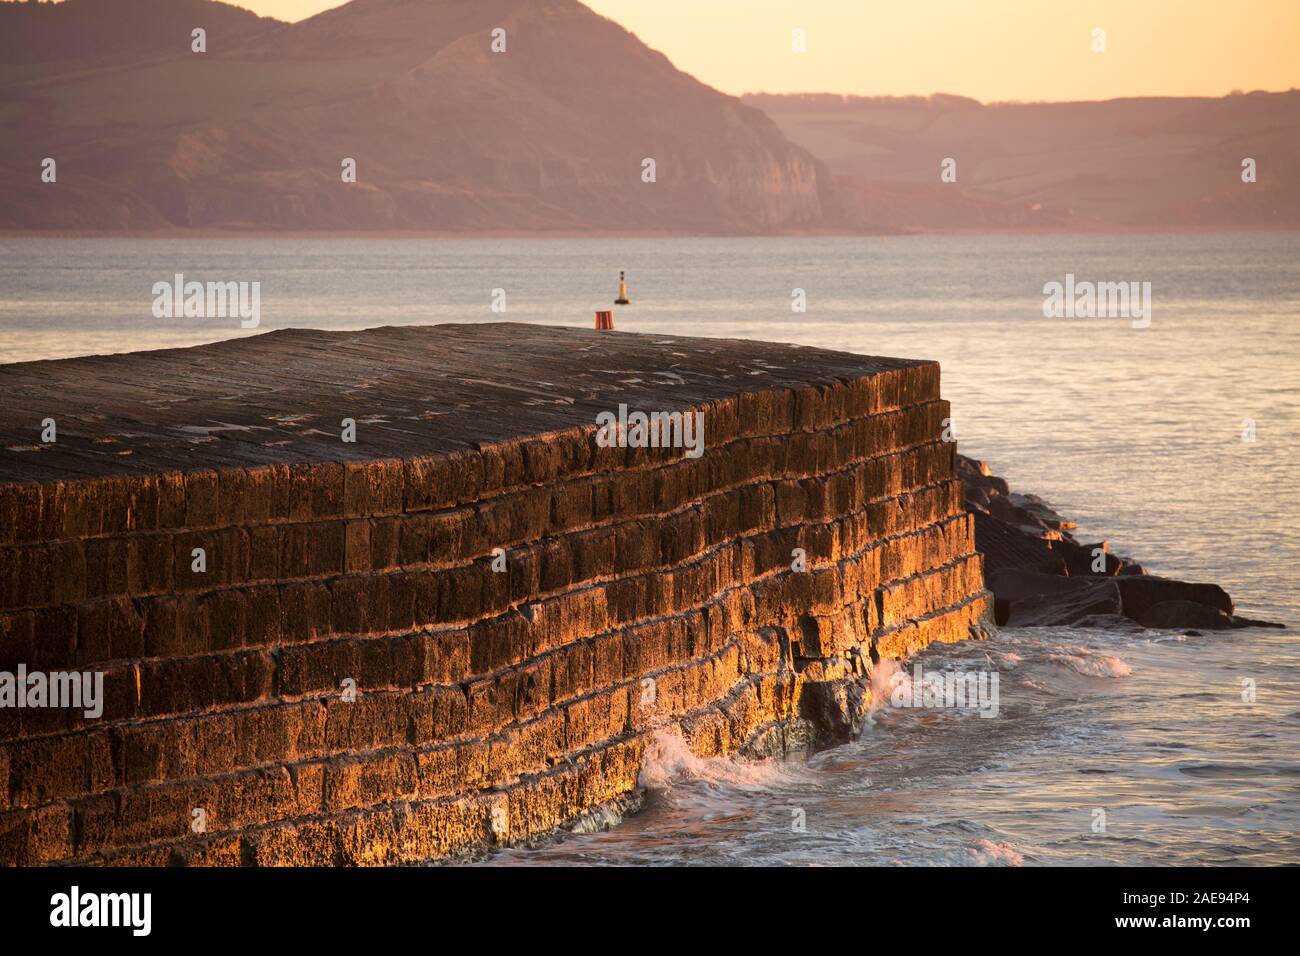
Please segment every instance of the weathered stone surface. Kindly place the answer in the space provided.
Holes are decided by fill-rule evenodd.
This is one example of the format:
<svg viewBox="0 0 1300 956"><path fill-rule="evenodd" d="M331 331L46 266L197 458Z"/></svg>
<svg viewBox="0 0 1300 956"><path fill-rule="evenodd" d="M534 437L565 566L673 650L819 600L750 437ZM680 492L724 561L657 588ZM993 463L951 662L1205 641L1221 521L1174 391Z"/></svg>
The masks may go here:
<svg viewBox="0 0 1300 956"><path fill-rule="evenodd" d="M1234 610L1232 600L1222 588L1213 584L1190 583L1149 576L1116 578L1116 583L1120 590L1126 616L1139 620L1154 606L1163 602L1184 601L1201 604L1230 616Z"/></svg>
<svg viewBox="0 0 1300 956"><path fill-rule="evenodd" d="M15 399L0 412L0 443L31 448L32 415L59 420L58 444L0 454L0 664L102 670L107 692L103 717L47 710L0 711L0 862L172 865L378 865L418 861L536 837L600 805L633 799L643 750L656 733L679 733L699 755L775 752L838 741L860 724L869 702L870 661L986 633L992 604L942 424L937 365L757 343L496 325L270 334L196 349L0 367L0 388ZM705 450L599 448L595 415L623 403L643 411L703 411ZM357 442L339 440L341 418L357 421ZM195 834L192 814L202 808L207 830Z"/></svg>
<svg viewBox="0 0 1300 956"><path fill-rule="evenodd" d="M1171 629L1180 628L1225 629L1232 626L1232 617L1223 610L1200 602L1185 600L1167 600L1148 606L1136 619L1145 627Z"/></svg>
<svg viewBox="0 0 1300 956"><path fill-rule="evenodd" d="M1083 581L1081 586L1064 592L1035 594L1011 603L1006 625L1012 627L1045 626L1064 626L1077 624L1086 619L1096 620L1099 616L1118 615L1122 612L1119 592L1112 580Z"/></svg>
<svg viewBox="0 0 1300 956"><path fill-rule="evenodd" d="M1097 582L1084 579L1020 569L1004 569L989 575L989 587L997 599L1012 602L1020 601L1027 598L1048 595L1056 596L1074 594Z"/></svg>

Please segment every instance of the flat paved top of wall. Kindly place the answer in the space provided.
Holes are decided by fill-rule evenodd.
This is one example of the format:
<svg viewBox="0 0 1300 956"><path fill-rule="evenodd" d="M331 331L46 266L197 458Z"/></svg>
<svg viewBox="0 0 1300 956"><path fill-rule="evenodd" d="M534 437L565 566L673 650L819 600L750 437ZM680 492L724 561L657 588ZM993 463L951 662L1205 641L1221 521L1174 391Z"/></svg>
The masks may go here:
<svg viewBox="0 0 1300 956"><path fill-rule="evenodd" d="M435 455L594 423L597 414L625 402L635 411L673 411L744 393L841 383L896 368L932 364L764 342L621 333L514 323L381 327L362 331L284 330L192 348L0 365L0 482L67 480L168 471ZM354 418L362 441L341 442L341 420ZM43 419L57 421L57 443L40 444Z"/></svg>

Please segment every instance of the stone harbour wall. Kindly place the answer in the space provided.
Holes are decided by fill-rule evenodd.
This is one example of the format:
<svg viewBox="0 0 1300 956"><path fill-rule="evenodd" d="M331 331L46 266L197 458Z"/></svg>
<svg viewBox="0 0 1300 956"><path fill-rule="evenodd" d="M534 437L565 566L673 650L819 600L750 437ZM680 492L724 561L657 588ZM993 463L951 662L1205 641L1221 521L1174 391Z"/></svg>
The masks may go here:
<svg viewBox="0 0 1300 956"><path fill-rule="evenodd" d="M0 671L102 673L102 715L65 707L0 707L0 860L6 864L357 865L417 863L533 839L635 793L642 760L658 733L679 733L697 755L769 755L841 741L861 726L874 662L983 633L992 611L950 443L944 443L938 365L775 345L512 325L478 325L342 333L282 332L192 349L0 367L0 389L16 397L0 424ZM636 409L703 412L705 450L599 447L595 417L623 402ZM39 441L44 419L58 423L56 442ZM356 442L339 438L344 417L354 422Z"/></svg>

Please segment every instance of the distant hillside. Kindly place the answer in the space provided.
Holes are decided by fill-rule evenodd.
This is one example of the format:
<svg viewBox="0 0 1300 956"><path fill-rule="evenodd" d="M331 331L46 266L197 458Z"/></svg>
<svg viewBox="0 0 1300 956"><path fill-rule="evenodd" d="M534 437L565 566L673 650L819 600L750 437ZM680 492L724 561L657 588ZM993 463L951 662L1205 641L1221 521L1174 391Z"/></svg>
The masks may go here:
<svg viewBox="0 0 1300 956"><path fill-rule="evenodd" d="M358 0L297 24L279 24L209 0L73 0L61 6L0 5L0 229L153 229L157 228L506 230L607 229L753 233L821 226L830 194L830 175L809 153L791 144L764 114L693 80L622 28L572 0ZM208 29L208 53L190 53L190 31L197 25ZM39 182L42 158L58 160L58 184ZM358 183L344 184L340 174L344 157L357 160ZM491 30L506 29L507 53L491 53ZM657 183L641 181L645 158L655 160Z"/></svg>
<svg viewBox="0 0 1300 956"><path fill-rule="evenodd" d="M203 27L210 36L230 45L285 25L273 19L260 17L242 8L206 0L67 0L61 3L40 3L24 1L20 2L0 2L0 64L48 64L62 61L71 66L171 56L190 50L190 33L196 27Z"/></svg>
<svg viewBox="0 0 1300 956"><path fill-rule="evenodd" d="M574 0L357 0L297 24L282 23L215 0L71 0L58 4L0 2L0 229L72 230L195 230L654 231L707 234L748 234L830 228L864 232L910 230L1300 227L1300 91L1238 95L1218 99L1150 98L1077 103L984 105L963 97L726 96L694 80L624 29ZM1241 183L1242 158L1257 160L1258 183ZM206 29L208 53L190 52L191 30ZM58 160L57 184L39 180L45 157ZM957 183L940 183L940 162L957 160ZM343 158L356 160L358 182L341 182ZM491 52L492 30L506 30L506 53ZM654 159L657 182L642 182L642 162Z"/></svg>
<svg viewBox="0 0 1300 956"><path fill-rule="evenodd" d="M744 101L765 111L789 138L824 160L835 175L845 218L856 223L928 229L1007 227L1103 228L1108 227L1197 228L1300 226L1300 90L1283 93L1255 93L1218 98L1140 98L1096 102L986 105L958 96L887 98L751 95ZM957 183L940 183L940 163L949 156L957 161ZM1242 158L1256 159L1258 182L1242 183Z"/></svg>

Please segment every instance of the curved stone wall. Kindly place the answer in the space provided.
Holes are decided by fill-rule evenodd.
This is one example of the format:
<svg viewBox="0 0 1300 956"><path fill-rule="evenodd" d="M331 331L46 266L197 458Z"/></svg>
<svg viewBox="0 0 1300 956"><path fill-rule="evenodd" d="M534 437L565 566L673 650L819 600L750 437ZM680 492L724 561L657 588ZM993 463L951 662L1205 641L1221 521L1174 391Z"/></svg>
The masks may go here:
<svg viewBox="0 0 1300 956"><path fill-rule="evenodd" d="M980 632L991 613L951 445L943 442L938 365L774 345L508 325L464 325L344 333L284 332L194 349L0 367L0 390L18 397L0 421L0 672L103 674L102 714L54 707L0 707L0 862L159 864L378 864L417 862L532 838L635 793L643 753L655 733L680 733L698 755L771 753L843 739L861 723L873 661ZM648 411L702 412L705 442L699 458L675 448L600 447L596 416L621 404ZM59 426L55 443L34 441L47 417Z"/></svg>

